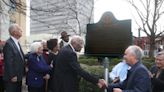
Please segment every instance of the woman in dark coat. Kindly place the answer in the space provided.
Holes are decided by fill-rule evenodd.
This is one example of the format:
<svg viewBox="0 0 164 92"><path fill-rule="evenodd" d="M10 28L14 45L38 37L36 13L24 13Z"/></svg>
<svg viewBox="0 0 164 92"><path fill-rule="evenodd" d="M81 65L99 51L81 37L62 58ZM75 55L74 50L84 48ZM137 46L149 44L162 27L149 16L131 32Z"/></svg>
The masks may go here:
<svg viewBox="0 0 164 92"><path fill-rule="evenodd" d="M54 60L55 61L57 55L59 50L59 46L58 41L57 39L51 39L47 41L47 46L49 50L48 61L49 66L51 63L52 65ZM54 63L55 63L55 62L54 61Z"/></svg>
<svg viewBox="0 0 164 92"><path fill-rule="evenodd" d="M48 92L52 92L53 78L55 80L53 77L53 72L55 71L53 71L55 67L55 63L59 49L59 47L58 40L56 39L51 39L47 41L47 46L49 50L48 60L48 64L52 67L53 67L53 68L50 73L50 78L48 82Z"/></svg>

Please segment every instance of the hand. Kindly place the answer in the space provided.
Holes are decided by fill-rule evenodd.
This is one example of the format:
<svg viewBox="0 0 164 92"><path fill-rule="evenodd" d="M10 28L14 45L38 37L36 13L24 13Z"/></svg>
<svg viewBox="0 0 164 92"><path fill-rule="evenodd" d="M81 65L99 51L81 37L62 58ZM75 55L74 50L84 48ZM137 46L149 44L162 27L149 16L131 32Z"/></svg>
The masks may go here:
<svg viewBox="0 0 164 92"><path fill-rule="evenodd" d="M105 89L107 86L107 82L103 79L99 79L99 80L97 84L99 88Z"/></svg>
<svg viewBox="0 0 164 92"><path fill-rule="evenodd" d="M114 87L113 92L121 92L123 91L119 88L115 88Z"/></svg>
<svg viewBox="0 0 164 92"><path fill-rule="evenodd" d="M11 81L12 82L17 82L17 76L16 76L12 78Z"/></svg>
<svg viewBox="0 0 164 92"><path fill-rule="evenodd" d="M149 71L148 71L150 78L152 78L156 75L153 73L153 74Z"/></svg>
<svg viewBox="0 0 164 92"><path fill-rule="evenodd" d="M50 79L50 75L48 74L46 74L43 78L47 80Z"/></svg>
<svg viewBox="0 0 164 92"><path fill-rule="evenodd" d="M111 82L114 83L119 83L120 82L120 78L119 77L115 77L115 79Z"/></svg>

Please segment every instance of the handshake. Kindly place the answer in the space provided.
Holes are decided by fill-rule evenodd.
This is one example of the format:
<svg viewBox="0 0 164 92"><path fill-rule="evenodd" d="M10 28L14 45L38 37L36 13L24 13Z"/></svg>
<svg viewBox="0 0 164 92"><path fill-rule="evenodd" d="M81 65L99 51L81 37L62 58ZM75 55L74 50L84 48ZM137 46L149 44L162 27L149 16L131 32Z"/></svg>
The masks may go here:
<svg viewBox="0 0 164 92"><path fill-rule="evenodd" d="M106 81L103 79L99 79L97 84L99 88L104 89L108 87L106 86L108 86Z"/></svg>

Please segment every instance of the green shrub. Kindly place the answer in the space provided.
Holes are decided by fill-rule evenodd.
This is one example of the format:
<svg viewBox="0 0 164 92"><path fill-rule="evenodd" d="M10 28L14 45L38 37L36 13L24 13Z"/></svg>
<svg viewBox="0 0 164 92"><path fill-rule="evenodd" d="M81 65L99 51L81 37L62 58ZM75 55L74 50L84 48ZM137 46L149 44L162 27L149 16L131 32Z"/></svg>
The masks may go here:
<svg viewBox="0 0 164 92"><path fill-rule="evenodd" d="M98 77L103 78L104 70L103 65L102 67L102 63L98 62L97 58L93 57L89 57L83 56L79 58L79 62L81 63L81 67L85 70L92 74L94 74L94 76ZM83 79L81 79L79 86L79 92L102 92L104 91L100 89L96 86L98 85L95 85ZM149 69L150 69L150 68L154 63L154 58L143 58L143 60L142 61L145 66ZM121 61L121 59L119 58L112 58L114 59L109 59L109 71L111 71L113 67Z"/></svg>
<svg viewBox="0 0 164 92"><path fill-rule="evenodd" d="M99 89L98 86L91 83L82 78L80 81L79 88L79 92L103 92L103 90ZM99 65L95 66L97 65L92 66L84 65L86 64L81 64L81 67L85 70L92 74L94 74L92 75L98 78L103 78L103 67Z"/></svg>
<svg viewBox="0 0 164 92"><path fill-rule="evenodd" d="M91 66L96 65L103 65L103 62L98 62L98 59L95 57L91 57L81 56L79 59L79 63L86 64ZM114 66L114 65L118 64L121 60L120 58L116 58L110 59L109 57L109 71L111 71L111 70Z"/></svg>
<svg viewBox="0 0 164 92"><path fill-rule="evenodd" d="M89 65L100 65L100 64L97 60L97 59L92 58L84 59L86 58L82 59L79 59L79 63L81 63Z"/></svg>
<svg viewBox="0 0 164 92"><path fill-rule="evenodd" d="M142 61L145 66L149 69L151 68L151 67L154 63L155 59L153 58L143 58Z"/></svg>

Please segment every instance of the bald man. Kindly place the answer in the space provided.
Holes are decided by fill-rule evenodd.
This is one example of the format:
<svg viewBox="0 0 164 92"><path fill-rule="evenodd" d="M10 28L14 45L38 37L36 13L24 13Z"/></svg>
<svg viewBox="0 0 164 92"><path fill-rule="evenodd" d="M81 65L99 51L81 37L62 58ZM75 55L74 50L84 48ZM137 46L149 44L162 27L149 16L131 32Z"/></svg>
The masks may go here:
<svg viewBox="0 0 164 92"><path fill-rule="evenodd" d="M105 86L105 81L101 79L98 79L93 76L87 72L83 70L78 62L78 58L77 57L76 52L79 52L82 48L84 44L84 42L80 36L73 36L70 44L66 46L61 49L56 60L56 64L54 69L54 91L52 92L78 92L79 79L79 75L80 76L94 84L97 84L99 87L100 89L104 84Z"/></svg>
<svg viewBox="0 0 164 92"><path fill-rule="evenodd" d="M150 91L151 87L151 82L149 74L147 68L141 63L142 55L143 57L142 52L143 52L141 48L137 46L133 45L131 46L130 46L125 50L124 54L124 58L127 64L130 66L128 72L127 77L123 82L114 84L109 84L108 88L108 92L152 92Z"/></svg>
<svg viewBox="0 0 164 92"><path fill-rule="evenodd" d="M4 75L3 79L5 83L5 89L6 91L4 92L21 92L22 80L24 72L24 66L25 64L24 59L24 55L21 47L18 40L19 40L22 35L22 30L18 24L12 24L9 28L9 30L10 38L7 40L5 45L3 49L4 57Z"/></svg>

